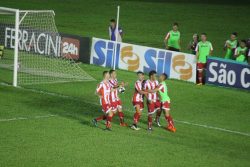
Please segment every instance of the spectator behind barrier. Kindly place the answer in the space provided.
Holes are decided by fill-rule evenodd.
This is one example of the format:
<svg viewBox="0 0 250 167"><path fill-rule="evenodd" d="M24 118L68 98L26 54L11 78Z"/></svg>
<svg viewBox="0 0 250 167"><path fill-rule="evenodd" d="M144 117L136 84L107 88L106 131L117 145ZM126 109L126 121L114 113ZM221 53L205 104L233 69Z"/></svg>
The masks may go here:
<svg viewBox="0 0 250 167"><path fill-rule="evenodd" d="M231 59L235 58L233 57L235 49L238 47L238 43L237 36L238 35L237 32L233 32L232 34L231 32L230 39L225 42L224 49L226 52L225 57L223 58L227 59Z"/></svg>
<svg viewBox="0 0 250 167"><path fill-rule="evenodd" d="M199 41L199 36L196 32L194 35L193 33L193 39L189 42L188 46L188 50L190 50L190 53L196 55L196 50L195 50L197 45Z"/></svg>
<svg viewBox="0 0 250 167"><path fill-rule="evenodd" d="M243 63L247 63L247 57L246 59L247 55L248 48L246 46L246 40L241 40L240 42L240 46L236 48L235 53L236 61L239 62Z"/></svg>
<svg viewBox="0 0 250 167"><path fill-rule="evenodd" d="M0 45L0 59L3 57L4 53L4 46L2 45Z"/></svg>

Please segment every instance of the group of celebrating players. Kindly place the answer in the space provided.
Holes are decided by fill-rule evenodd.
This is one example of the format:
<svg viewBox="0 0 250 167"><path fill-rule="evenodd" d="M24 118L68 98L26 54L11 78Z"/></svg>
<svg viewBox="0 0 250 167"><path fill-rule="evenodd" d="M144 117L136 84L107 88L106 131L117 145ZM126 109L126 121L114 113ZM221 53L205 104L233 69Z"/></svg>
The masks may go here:
<svg viewBox="0 0 250 167"><path fill-rule="evenodd" d="M137 125L140 119L142 112L144 108L144 96L147 102L148 116L148 131L152 132L153 116L156 113L155 121L157 126L161 127L159 119L163 111L166 120L168 123L166 129L172 132L176 131L173 120L170 114L170 99L168 95L168 89L165 80L169 77L164 73L159 76L159 81L157 80L156 71L149 71L149 80L144 80L144 73L140 71L137 74L138 80L135 82L134 87L135 91L132 99L132 103L135 109L133 124L129 127L134 130L141 130ZM97 126L98 121L106 120L106 130L111 130L111 124L113 116L117 113L120 119L120 126L128 126L124 121L124 114L122 111L122 105L121 100L118 95L119 93L119 89L128 85L123 82L118 83L117 79L117 75L115 70L108 71L103 71L103 80L97 85L96 93L99 97L102 108L103 114L100 116L92 120L93 124Z"/></svg>

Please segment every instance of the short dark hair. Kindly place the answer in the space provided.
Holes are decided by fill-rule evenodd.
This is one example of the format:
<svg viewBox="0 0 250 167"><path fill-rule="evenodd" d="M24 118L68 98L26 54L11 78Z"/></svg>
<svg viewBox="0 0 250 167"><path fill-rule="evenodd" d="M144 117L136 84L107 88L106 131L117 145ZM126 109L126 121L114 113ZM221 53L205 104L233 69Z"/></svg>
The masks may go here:
<svg viewBox="0 0 250 167"><path fill-rule="evenodd" d="M203 32L203 33L200 34L203 35L207 36L207 34Z"/></svg>
<svg viewBox="0 0 250 167"><path fill-rule="evenodd" d="M110 19L110 22L116 22L116 20L114 19Z"/></svg>
<svg viewBox="0 0 250 167"><path fill-rule="evenodd" d="M107 71L103 71L103 77L108 73L110 72Z"/></svg>
<svg viewBox="0 0 250 167"><path fill-rule="evenodd" d="M168 79L168 75L165 73L163 73L162 76L164 76L164 80Z"/></svg>
<svg viewBox="0 0 250 167"><path fill-rule="evenodd" d="M175 23L174 21L173 26L179 26L179 25L176 21Z"/></svg>
<svg viewBox="0 0 250 167"><path fill-rule="evenodd" d="M149 72L149 77L150 77L155 74L157 73L155 72L157 71L153 70Z"/></svg>
<svg viewBox="0 0 250 167"><path fill-rule="evenodd" d="M111 74L116 71L113 69L112 68L109 72L109 74Z"/></svg>
<svg viewBox="0 0 250 167"><path fill-rule="evenodd" d="M235 32L231 33L231 34L236 36L237 38L238 34L237 32Z"/></svg>
<svg viewBox="0 0 250 167"><path fill-rule="evenodd" d="M241 40L239 41L246 44L246 40L242 39L244 40Z"/></svg>
<svg viewBox="0 0 250 167"><path fill-rule="evenodd" d="M137 75L142 74L143 75L145 74L141 71L139 71L138 70Z"/></svg>

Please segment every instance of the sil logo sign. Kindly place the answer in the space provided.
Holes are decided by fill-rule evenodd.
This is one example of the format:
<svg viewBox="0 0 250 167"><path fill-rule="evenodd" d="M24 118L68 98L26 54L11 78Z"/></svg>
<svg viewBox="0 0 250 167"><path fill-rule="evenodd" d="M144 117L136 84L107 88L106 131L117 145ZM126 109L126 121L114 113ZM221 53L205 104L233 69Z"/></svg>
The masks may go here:
<svg viewBox="0 0 250 167"><path fill-rule="evenodd" d="M172 69L177 73L180 75L180 79L183 80L188 80L193 76L193 72L192 72L193 70L192 65L186 61L185 60L185 55L177 55L173 57L172 62Z"/></svg>
<svg viewBox="0 0 250 167"><path fill-rule="evenodd" d="M131 71L135 71L139 69L140 62L140 58L139 55L133 52L133 48L130 44L130 46L125 46L121 48L121 58L122 62L128 65L128 70Z"/></svg>
<svg viewBox="0 0 250 167"><path fill-rule="evenodd" d="M91 56L90 63L101 66L111 68L115 67L121 69L131 71L143 71L144 73L148 73L152 70L154 70L159 74L165 73L172 78L179 79L187 81L195 82L195 65L193 64L195 56L193 55L188 55L183 53L179 53L161 49L136 45L125 43L119 43L121 42L116 43L112 41L97 38L93 38L92 41Z"/></svg>

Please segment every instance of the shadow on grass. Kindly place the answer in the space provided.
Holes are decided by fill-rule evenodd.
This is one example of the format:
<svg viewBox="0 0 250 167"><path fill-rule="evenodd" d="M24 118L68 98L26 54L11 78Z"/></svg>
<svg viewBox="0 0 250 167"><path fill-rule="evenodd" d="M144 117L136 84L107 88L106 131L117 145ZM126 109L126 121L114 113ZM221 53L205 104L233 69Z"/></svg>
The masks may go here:
<svg viewBox="0 0 250 167"><path fill-rule="evenodd" d="M35 111L38 107L40 111L46 111L54 115L57 115L61 117L66 117L64 118L75 120L84 125L87 126L93 127L92 120L93 119L103 114L101 110L101 106L84 101L84 99L75 100L73 99L61 97L44 95L40 94L39 96L33 96L33 98L23 100L22 103L27 105L30 109ZM126 110L124 111L125 117L125 121L129 123L132 123L133 119L133 113L131 112L126 112ZM119 119L117 114L116 114L113 119L113 124L115 124L119 125ZM147 122L143 120L140 120L140 124L147 124ZM104 121L100 121L98 125L104 125Z"/></svg>

